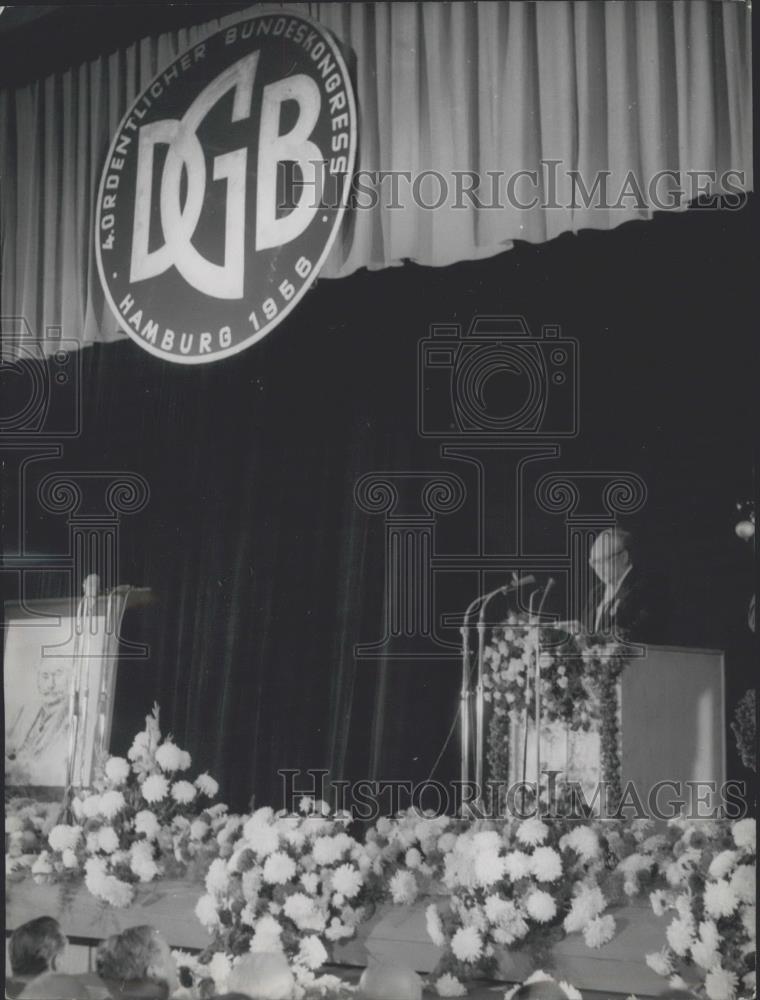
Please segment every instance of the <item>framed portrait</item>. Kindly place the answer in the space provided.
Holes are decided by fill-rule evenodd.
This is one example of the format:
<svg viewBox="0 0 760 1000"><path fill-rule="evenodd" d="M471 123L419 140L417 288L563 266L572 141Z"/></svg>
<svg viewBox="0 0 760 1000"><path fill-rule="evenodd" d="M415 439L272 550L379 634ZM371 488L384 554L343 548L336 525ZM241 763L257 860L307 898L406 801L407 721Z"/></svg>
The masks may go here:
<svg viewBox="0 0 760 1000"><path fill-rule="evenodd" d="M107 618L104 599L94 601L93 614L77 625L77 606L72 600L28 602L25 606L7 604L4 655L5 741L5 788L24 794L55 796L63 794L71 759L71 785L78 787L90 785L99 756L107 751L110 740L118 650L118 634Z"/></svg>

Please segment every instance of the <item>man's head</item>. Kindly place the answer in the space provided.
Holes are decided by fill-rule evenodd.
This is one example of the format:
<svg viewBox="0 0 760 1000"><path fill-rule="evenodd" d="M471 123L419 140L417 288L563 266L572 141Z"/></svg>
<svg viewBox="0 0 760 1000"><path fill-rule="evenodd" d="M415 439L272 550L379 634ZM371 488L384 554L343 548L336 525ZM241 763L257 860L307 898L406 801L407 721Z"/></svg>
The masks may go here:
<svg viewBox="0 0 760 1000"><path fill-rule="evenodd" d="M57 658L49 658L43 657L37 667L37 681L38 689L45 707L51 709L64 700L67 694L67 683L69 672L64 662Z"/></svg>
<svg viewBox="0 0 760 1000"><path fill-rule="evenodd" d="M615 584L632 563L631 553L632 537L628 532L617 528L612 528L601 532L596 539L591 549L589 560L589 564L596 575L604 584Z"/></svg>
<svg viewBox="0 0 760 1000"><path fill-rule="evenodd" d="M97 973L103 978L123 982L134 982L148 980L166 987L167 996L171 995L179 985L176 966L168 945L154 928L147 925L140 925L111 936L99 946L96 958Z"/></svg>
<svg viewBox="0 0 760 1000"><path fill-rule="evenodd" d="M28 922L15 930L11 936L9 944L9 957L12 972L14 976L26 977L37 976L49 970L54 970L59 957L66 948L67 940L56 920L48 916L43 916Z"/></svg>

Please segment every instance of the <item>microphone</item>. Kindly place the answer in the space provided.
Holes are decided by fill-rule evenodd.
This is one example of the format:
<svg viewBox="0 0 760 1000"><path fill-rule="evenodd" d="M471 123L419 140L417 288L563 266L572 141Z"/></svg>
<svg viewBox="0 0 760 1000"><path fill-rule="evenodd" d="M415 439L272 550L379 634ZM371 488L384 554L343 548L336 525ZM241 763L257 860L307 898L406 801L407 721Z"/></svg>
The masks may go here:
<svg viewBox="0 0 760 1000"><path fill-rule="evenodd" d="M547 597L550 591L555 584L555 579L551 577L548 580L541 598L537 614L539 618L541 616L543 607L545 603Z"/></svg>
<svg viewBox="0 0 760 1000"><path fill-rule="evenodd" d="M529 585L535 582L535 575L529 575L520 578L513 572L511 583L500 589L505 593L512 590L516 590L523 586Z"/></svg>

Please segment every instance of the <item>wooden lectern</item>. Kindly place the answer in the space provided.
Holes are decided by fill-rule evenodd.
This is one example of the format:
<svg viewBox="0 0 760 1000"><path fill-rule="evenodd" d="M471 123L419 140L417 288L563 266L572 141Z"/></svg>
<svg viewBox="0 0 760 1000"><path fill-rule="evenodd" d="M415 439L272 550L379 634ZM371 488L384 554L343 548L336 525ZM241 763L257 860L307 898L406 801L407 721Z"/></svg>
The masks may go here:
<svg viewBox="0 0 760 1000"><path fill-rule="evenodd" d="M668 810L668 804L684 796L690 806L695 804L699 782L707 796L706 783L716 783L716 792L725 781L726 764L725 735L724 655L721 651L657 646L641 646L641 655L630 657L618 684L620 751L622 788L632 782L638 796L647 807L650 794L660 782L673 782L675 787L663 788L655 804ZM547 770L558 771L562 780L580 783L589 804L601 778L599 732L575 733L558 722L541 727L540 756L542 773ZM521 719L513 715L510 728L510 783L536 780L535 728L530 722L527 741Z"/></svg>
<svg viewBox="0 0 760 1000"><path fill-rule="evenodd" d="M645 656L632 658L621 676L620 690L623 783L631 780L644 795L659 781L724 783L726 774L724 655L722 651L648 645Z"/></svg>

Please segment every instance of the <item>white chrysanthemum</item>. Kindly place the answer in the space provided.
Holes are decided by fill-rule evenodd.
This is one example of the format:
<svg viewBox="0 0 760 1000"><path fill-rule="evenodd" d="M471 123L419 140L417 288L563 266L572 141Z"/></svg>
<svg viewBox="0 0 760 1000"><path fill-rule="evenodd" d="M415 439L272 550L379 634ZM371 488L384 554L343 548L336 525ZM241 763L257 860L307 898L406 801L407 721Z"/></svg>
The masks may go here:
<svg viewBox="0 0 760 1000"><path fill-rule="evenodd" d="M318 865L331 865L340 859L343 853L343 844L337 837L325 836L320 836L315 839L312 852L314 859Z"/></svg>
<svg viewBox="0 0 760 1000"><path fill-rule="evenodd" d="M715 856L712 860L709 867L708 872L709 877L715 879L724 878L735 866L739 857L739 851L725 850Z"/></svg>
<svg viewBox="0 0 760 1000"><path fill-rule="evenodd" d="M532 919L539 923L544 923L553 919L556 914L556 904L552 896L548 893L542 890L534 890L528 896L525 903L525 907L528 914Z"/></svg>
<svg viewBox="0 0 760 1000"><path fill-rule="evenodd" d="M212 777L208 773L204 772L196 777L195 784L201 794L209 798L213 798L217 795L219 788L218 782Z"/></svg>
<svg viewBox="0 0 760 1000"><path fill-rule="evenodd" d="M184 780L180 780L173 784L171 790L171 796L178 804L186 804L192 802L196 795L196 789L194 785L188 781Z"/></svg>
<svg viewBox="0 0 760 1000"><path fill-rule="evenodd" d="M433 902L427 906L425 913L427 932L432 942L438 947L443 947L445 944L445 938L439 912L437 907Z"/></svg>
<svg viewBox="0 0 760 1000"><path fill-rule="evenodd" d="M256 923L254 933L250 945L250 951L254 953L271 952L282 952L281 936L282 928L278 921L272 916L267 914L259 918Z"/></svg>
<svg viewBox="0 0 760 1000"><path fill-rule="evenodd" d="M742 984L744 987L748 996L753 997L756 995L756 971L754 969L742 977Z"/></svg>
<svg viewBox="0 0 760 1000"><path fill-rule="evenodd" d="M441 997L460 997L467 995L467 989L459 980L459 979L451 974L447 973L438 978L434 984L437 994Z"/></svg>
<svg viewBox="0 0 760 1000"><path fill-rule="evenodd" d="M680 975L674 974L669 978L668 982L671 989L688 993L689 987L685 980Z"/></svg>
<svg viewBox="0 0 760 1000"><path fill-rule="evenodd" d="M738 983L738 976L734 973L719 966L716 966L708 972L705 978L705 990L709 1000L735 1000Z"/></svg>
<svg viewBox="0 0 760 1000"><path fill-rule="evenodd" d="M136 735L130 748L127 755L129 759L134 761L147 755L150 745L150 739L146 731L142 731Z"/></svg>
<svg viewBox="0 0 760 1000"><path fill-rule="evenodd" d="M344 938L352 936L354 932L352 927L348 926L336 917L334 917L325 931L325 936L332 941L338 941Z"/></svg>
<svg viewBox="0 0 760 1000"><path fill-rule="evenodd" d="M562 865L560 856L552 847L537 847L531 858L531 870L536 879L541 882L553 882L560 878L562 874Z"/></svg>
<svg viewBox="0 0 760 1000"><path fill-rule="evenodd" d="M595 917L585 927L583 933L584 941L587 947L596 949L601 947L608 942L614 937L616 929L616 925L614 917L608 913L608 915Z"/></svg>
<svg viewBox="0 0 760 1000"><path fill-rule="evenodd" d="M52 873L53 868L48 851L43 851L38 856L33 863L31 869L31 873L34 875L46 875Z"/></svg>
<svg viewBox="0 0 760 1000"><path fill-rule="evenodd" d="M271 854L266 858L263 869L263 877L264 881L270 884L284 884L294 877L296 873L296 865L293 859L288 855L283 852L279 851Z"/></svg>
<svg viewBox="0 0 760 1000"><path fill-rule="evenodd" d="M479 933L475 927L461 927L456 931L451 940L451 949L456 958L460 961L466 963L474 963L481 957L483 948L482 941Z"/></svg>
<svg viewBox="0 0 760 1000"><path fill-rule="evenodd" d="M64 868L70 870L79 868L79 861L76 854L72 849L66 848L61 852L61 860Z"/></svg>
<svg viewBox="0 0 760 1000"><path fill-rule="evenodd" d="M284 915L291 919L301 931L314 931L321 932L325 926L325 919L312 898L300 892L296 892L286 898L283 908Z"/></svg>
<svg viewBox="0 0 760 1000"><path fill-rule="evenodd" d="M152 881L159 873L159 869L152 855L152 845L147 841L136 841L132 846L130 852L130 865L131 869L141 882L146 883Z"/></svg>
<svg viewBox="0 0 760 1000"><path fill-rule="evenodd" d="M753 905L743 907L741 913L742 922L744 930L747 935L751 940L755 940L756 930L756 907Z"/></svg>
<svg viewBox="0 0 760 1000"><path fill-rule="evenodd" d="M517 850L508 853L505 858L505 874L514 882L526 877L531 873L531 858L527 853Z"/></svg>
<svg viewBox="0 0 760 1000"><path fill-rule="evenodd" d="M404 870L399 870L391 877L389 885L393 902L398 905L409 905L416 899L418 892L418 888L416 880L412 873Z"/></svg>
<svg viewBox="0 0 760 1000"><path fill-rule="evenodd" d="M457 835L451 832L446 832L439 837L437 843L437 848L442 854L446 854L453 849L457 839Z"/></svg>
<svg viewBox="0 0 760 1000"><path fill-rule="evenodd" d="M119 848L119 839L117 834L113 827L108 826L104 826L97 832L98 840L98 849L107 854L111 854Z"/></svg>
<svg viewBox="0 0 760 1000"><path fill-rule="evenodd" d="M105 765L105 774L109 781L115 784L120 785L127 781L130 773L130 766L127 760L121 757L115 756L109 758Z"/></svg>
<svg viewBox="0 0 760 1000"><path fill-rule="evenodd" d="M313 895L318 891L319 879L316 873L312 872L305 872L300 876L300 881L306 892Z"/></svg>
<svg viewBox="0 0 760 1000"><path fill-rule="evenodd" d="M754 819L750 818L746 818L736 822L732 829L732 833L734 841L738 848L749 853L754 853L756 849L756 823Z"/></svg>
<svg viewBox="0 0 760 1000"><path fill-rule="evenodd" d="M229 887L230 880L226 862L220 858L216 858L212 862L206 875L205 884L207 892L212 895L220 896L224 894Z"/></svg>
<svg viewBox="0 0 760 1000"><path fill-rule="evenodd" d="M269 825L251 819L243 826L243 836L251 848L260 858L264 858L278 850L279 844L279 837L277 831Z"/></svg>
<svg viewBox="0 0 760 1000"><path fill-rule="evenodd" d="M693 921L677 918L672 921L666 929L666 937L671 950L677 955L684 958L689 952L694 942L694 934Z"/></svg>
<svg viewBox="0 0 760 1000"><path fill-rule="evenodd" d="M408 868L413 869L418 869L422 863L422 856L419 850L415 847L408 849L405 855L405 863Z"/></svg>
<svg viewBox="0 0 760 1000"><path fill-rule="evenodd" d="M182 751L170 740L166 740L163 744L156 749L155 756L156 761L163 771L168 772L174 772L178 770L183 762Z"/></svg>
<svg viewBox="0 0 760 1000"><path fill-rule="evenodd" d="M522 822L517 830L517 839L523 844L529 846L533 846L544 843L549 833L549 829L547 825L537 817L532 817Z"/></svg>
<svg viewBox="0 0 760 1000"><path fill-rule="evenodd" d="M470 839L472 853L477 854L483 852L498 852L503 846L503 842L498 831L494 830L482 830L473 834Z"/></svg>
<svg viewBox="0 0 760 1000"><path fill-rule="evenodd" d="M206 968L206 973L214 982L215 990L219 993L227 992L230 974L232 970L232 958L224 952L215 952L212 956Z"/></svg>
<svg viewBox="0 0 760 1000"><path fill-rule="evenodd" d="M601 914L605 907L606 903L603 893L598 886L582 886L572 900L570 910L564 919L563 926L567 933L573 933L583 930L589 922Z"/></svg>
<svg viewBox="0 0 760 1000"><path fill-rule="evenodd" d="M704 894L704 904L706 912L711 916L717 918L729 916L734 912L738 904L737 895L726 880L722 879L706 883Z"/></svg>
<svg viewBox="0 0 760 1000"><path fill-rule="evenodd" d="M88 796L82 800L81 805L82 814L86 818L90 819L100 815L100 795L96 794Z"/></svg>
<svg viewBox="0 0 760 1000"><path fill-rule="evenodd" d="M593 829L585 825L577 825L569 833L563 836L560 841L560 850L571 849L584 861L588 861L597 857L600 852L599 838Z"/></svg>
<svg viewBox="0 0 760 1000"><path fill-rule="evenodd" d="M670 976L673 972L673 967L671 955L666 950L647 954L645 957L646 964L658 975L663 976Z"/></svg>
<svg viewBox="0 0 760 1000"><path fill-rule="evenodd" d="M163 775L155 774L149 776L143 783L141 787L141 792L144 799L149 803L157 803L165 799L169 790L169 783Z"/></svg>
<svg viewBox="0 0 760 1000"><path fill-rule="evenodd" d="M694 962L699 966L707 970L713 968L719 961L719 952L707 942L701 939L697 939L691 946L691 956Z"/></svg>
<svg viewBox="0 0 760 1000"><path fill-rule="evenodd" d="M363 883L362 877L360 873L353 865L347 864L343 864L334 871L332 878L334 891L338 892L348 899L351 899L357 895Z"/></svg>
<svg viewBox="0 0 760 1000"><path fill-rule="evenodd" d="M667 897L664 891L660 889L650 892L650 903L653 911L656 916L661 916L665 913Z"/></svg>
<svg viewBox="0 0 760 1000"><path fill-rule="evenodd" d="M99 811L102 816L107 819L114 819L125 807L125 802L123 794L117 790L109 790L102 794L100 801Z"/></svg>
<svg viewBox="0 0 760 1000"><path fill-rule="evenodd" d="M742 864L735 869L730 880L730 887L742 903L753 903L756 897L756 870L754 865Z"/></svg>
<svg viewBox="0 0 760 1000"><path fill-rule="evenodd" d="M112 906L116 908L126 908L131 904L134 894L134 889L130 884L119 879L114 876L108 875L104 880L101 892L101 897Z"/></svg>
<svg viewBox="0 0 760 1000"><path fill-rule="evenodd" d="M189 832L191 839L196 840L202 840L209 832L211 828L204 820L197 818L190 823Z"/></svg>
<svg viewBox="0 0 760 1000"><path fill-rule="evenodd" d="M51 848L56 851L73 850L78 845L82 832L80 827L62 824L58 824L52 828L48 836L48 841Z"/></svg>
<svg viewBox="0 0 760 1000"><path fill-rule="evenodd" d="M328 956L327 952L318 936L314 935L308 935L301 939L298 952L295 961L309 969L315 970L321 967L327 960Z"/></svg>
<svg viewBox="0 0 760 1000"><path fill-rule="evenodd" d="M160 831L160 824L155 814L150 810L142 810L137 812L135 819L135 830L138 834L142 834L149 840L155 840Z"/></svg>
<svg viewBox="0 0 760 1000"><path fill-rule="evenodd" d="M504 877L506 860L498 855L497 851L489 849L475 854L473 869L476 881L479 885L489 887Z"/></svg>
<svg viewBox="0 0 760 1000"><path fill-rule="evenodd" d="M219 916L215 899L210 894L204 894L197 901L194 912L200 922L209 932L219 925Z"/></svg>

